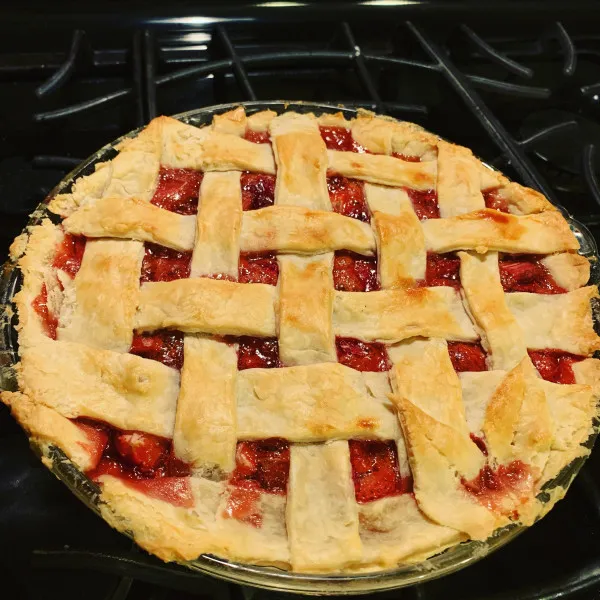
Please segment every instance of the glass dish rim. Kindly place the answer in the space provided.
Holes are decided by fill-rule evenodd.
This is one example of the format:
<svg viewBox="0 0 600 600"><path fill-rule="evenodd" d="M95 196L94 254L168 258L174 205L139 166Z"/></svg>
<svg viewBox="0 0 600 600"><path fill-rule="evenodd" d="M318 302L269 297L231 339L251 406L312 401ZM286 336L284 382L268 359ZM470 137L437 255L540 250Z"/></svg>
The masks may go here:
<svg viewBox="0 0 600 600"><path fill-rule="evenodd" d="M386 570L343 574L299 574L275 568L235 562L209 555L203 555L192 561L177 563L201 574L207 574L232 582L266 589L307 594L355 594L389 590L421 583L455 572L473 564L506 544L525 531L528 527L511 525L496 532L484 542L469 541L458 544L420 562ZM4 265L0 281L0 325L2 332L0 339L0 389L15 389L14 367L19 360L14 327L15 314L11 309L12 299L19 286L19 272L15 261L9 259ZM195 109L172 116L177 119L196 126L208 125L214 116L242 105L249 114L263 110L333 113L341 112L348 117L354 116L361 110L347 105L295 101L275 100L230 103ZM52 460L51 470L71 491L91 509L99 515L99 488L77 469L59 449L51 445L42 447L34 443L34 449ZM140 127L107 144L77 166L61 180L31 214L25 230L47 217L53 218L47 207L48 201L57 194L66 192L75 179L90 172L97 163L111 158L117 144L138 134L144 127ZM597 285L600 281L598 249L594 238L584 225L576 221L564 207L555 204L567 219L581 246L580 252L592 262L591 283ZM558 477L547 485L551 488L561 486L566 491L587 457L577 458L561 472ZM591 448L597 435L596 429L586 444ZM598 315L594 311L594 321L598 323Z"/></svg>

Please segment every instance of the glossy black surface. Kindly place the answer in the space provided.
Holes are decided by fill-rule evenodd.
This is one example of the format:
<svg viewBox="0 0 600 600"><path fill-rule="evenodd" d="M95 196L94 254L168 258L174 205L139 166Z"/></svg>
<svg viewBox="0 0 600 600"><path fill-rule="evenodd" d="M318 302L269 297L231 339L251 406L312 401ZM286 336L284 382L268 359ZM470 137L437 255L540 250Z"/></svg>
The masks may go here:
<svg viewBox="0 0 600 600"><path fill-rule="evenodd" d="M594 2L419 3L380 6L364 3L313 3L284 7L266 3L175 4L104 2L101 6L79 2L27 3L0 8L0 259L5 257L9 242L23 228L27 214L75 163L108 142L159 114L173 114L200 106L251 99L283 98L361 104L420 124L449 139L468 146L483 159L500 167L511 177L542 189L600 236L599 172L600 16ZM11 598L82 598L142 598L187 598L191 590L207 597L247 597L250 592L163 565L160 561L131 549L131 543L90 512L44 469L28 448L24 435L0 406L0 573ZM600 516L599 459L592 455L566 497L546 518L498 553L462 572L422 586L379 596L393 598L470 599L600 598ZM259 591L255 597L274 597Z"/></svg>

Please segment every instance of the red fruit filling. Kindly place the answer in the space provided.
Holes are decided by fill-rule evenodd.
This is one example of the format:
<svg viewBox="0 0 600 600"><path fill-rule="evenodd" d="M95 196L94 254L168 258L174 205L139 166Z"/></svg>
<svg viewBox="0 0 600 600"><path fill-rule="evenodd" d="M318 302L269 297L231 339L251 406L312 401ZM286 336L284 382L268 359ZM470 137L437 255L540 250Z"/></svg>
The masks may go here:
<svg viewBox="0 0 600 600"><path fill-rule="evenodd" d="M359 504L369 502L389 496L393 496L412 492L412 478L408 477L403 478L400 474L398 464L397 448L395 442L391 441L367 440L349 440L350 457L356 500Z"/></svg>
<svg viewBox="0 0 600 600"><path fill-rule="evenodd" d="M575 375L571 366L575 363L584 360L585 357L554 349L545 349L543 350L528 350L528 353L534 365L543 379L551 382L563 384L575 384Z"/></svg>
<svg viewBox="0 0 600 600"><path fill-rule="evenodd" d="M327 178L327 182L330 199L334 212L368 223L370 219L370 214L365 200L363 184L359 181L336 175Z"/></svg>
<svg viewBox="0 0 600 600"><path fill-rule="evenodd" d="M266 253L244 253L239 256L238 277L240 283L262 283L276 286L279 272L277 260L274 254Z"/></svg>
<svg viewBox="0 0 600 600"><path fill-rule="evenodd" d="M460 289L460 259L452 253L445 254L427 253L427 260L425 286L448 286Z"/></svg>
<svg viewBox="0 0 600 600"><path fill-rule="evenodd" d="M367 257L346 251L339 251L335 253L333 269L334 288L339 291L362 292L374 291L379 289L379 284L377 274L377 261L375 257Z"/></svg>
<svg viewBox="0 0 600 600"><path fill-rule="evenodd" d="M163 330L151 333L135 333L130 350L130 353L149 359L155 360L169 367L179 370L183 367L183 333L178 331Z"/></svg>
<svg viewBox="0 0 600 600"><path fill-rule="evenodd" d="M502 511L502 501L505 496L513 494L519 494L530 489L532 485L532 477L529 467L520 460L516 460L506 465L499 465L495 470L488 465L484 466L476 477L470 481L462 480L463 485L467 491L476 497L479 502L491 510Z"/></svg>
<svg viewBox="0 0 600 600"><path fill-rule="evenodd" d="M409 162L421 162L421 158L418 156L407 155L399 153L392 153L392 156L399 159Z"/></svg>
<svg viewBox="0 0 600 600"><path fill-rule="evenodd" d="M243 210L254 210L274 205L275 183L275 176L271 175L254 173L243 173L241 177L242 203Z"/></svg>
<svg viewBox="0 0 600 600"><path fill-rule="evenodd" d="M151 203L161 208L183 215L193 215L197 213L199 192L203 176L201 172L190 169L173 168L161 166L159 172L159 178L157 188L151 201Z"/></svg>
<svg viewBox="0 0 600 600"><path fill-rule="evenodd" d="M69 234L65 234L64 238L57 250L53 260L52 266L65 272L73 279L80 268L86 244L86 238L82 236L76 236Z"/></svg>
<svg viewBox="0 0 600 600"><path fill-rule="evenodd" d="M359 371L374 371L381 372L390 370L391 366L384 344L375 342L367 343L357 339L336 337L336 348L338 360L340 363Z"/></svg>
<svg viewBox="0 0 600 600"><path fill-rule="evenodd" d="M224 512L225 516L237 519L257 527L262 526L262 516L259 504L261 492L279 495L285 495L287 491L290 458L289 443L285 440L277 438L266 439L266 440L238 442L236 454L236 467L229 481L230 487L230 493Z"/></svg>
<svg viewBox="0 0 600 600"><path fill-rule="evenodd" d="M257 131L246 129L244 136L246 140L257 144L270 143L270 136L268 131Z"/></svg>
<svg viewBox="0 0 600 600"><path fill-rule="evenodd" d="M453 342L448 342L448 350L452 364L456 372L473 371L486 371L486 356L485 352L479 343Z"/></svg>
<svg viewBox="0 0 600 600"><path fill-rule="evenodd" d="M472 433L470 433L470 437L471 439L477 446L484 456L488 456L488 453L487 446L484 440L480 437Z"/></svg>
<svg viewBox="0 0 600 600"><path fill-rule="evenodd" d="M239 344L238 349L238 370L243 370L253 368L277 368L282 366L279 357L278 338L261 338L246 336L236 338Z"/></svg>
<svg viewBox="0 0 600 600"><path fill-rule="evenodd" d="M174 457L171 440L139 431L124 431L102 422L86 418L79 418L72 421L87 435L89 442L85 447L91 454L93 466L87 473L91 480L96 480L102 475L108 474L123 479L141 491L153 497L181 506L193 506L193 499L187 478L190 473L190 466Z"/></svg>
<svg viewBox="0 0 600 600"><path fill-rule="evenodd" d="M494 189L486 190L482 192L486 208L492 209L507 213L509 212L509 206L507 200L501 197L499 193L499 189Z"/></svg>
<svg viewBox="0 0 600 600"><path fill-rule="evenodd" d="M151 282L166 282L189 277L190 273L191 253L185 252L181 252L159 245L150 243L146 243L145 248L145 253L142 265L141 272L140 283Z"/></svg>
<svg viewBox="0 0 600 600"><path fill-rule="evenodd" d="M418 218L421 220L440 218L437 196L437 192L434 190L427 190L421 191L408 188L405 188L408 195L413 205L413 208Z"/></svg>
<svg viewBox="0 0 600 600"><path fill-rule="evenodd" d="M46 335L52 339L56 339L56 336L58 324L58 318L49 312L48 303L47 288L44 282L41 288L41 290L37 297L32 302L32 307L41 319L43 328Z"/></svg>
<svg viewBox="0 0 600 600"><path fill-rule="evenodd" d="M328 149L333 150L364 153L366 150L359 144L353 140L351 130L344 127L329 127L321 126L320 129L321 136L325 143Z"/></svg>
<svg viewBox="0 0 600 600"><path fill-rule="evenodd" d="M538 256L512 256L508 255L499 261L499 267L501 282L505 292L528 292L542 294L553 294L564 293L567 291L556 283L548 270L541 262Z"/></svg>

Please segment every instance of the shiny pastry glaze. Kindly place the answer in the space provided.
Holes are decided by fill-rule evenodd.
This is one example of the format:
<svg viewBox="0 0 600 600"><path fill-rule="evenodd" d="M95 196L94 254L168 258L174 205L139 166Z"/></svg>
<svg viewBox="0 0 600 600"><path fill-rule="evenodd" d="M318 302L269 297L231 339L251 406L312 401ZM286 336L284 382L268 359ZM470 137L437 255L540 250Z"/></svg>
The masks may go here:
<svg viewBox="0 0 600 600"><path fill-rule="evenodd" d="M165 281L172 281L178 279L187 278L190 276L191 252L180 252L157 244L149 243L145 243L145 253L141 270L140 283Z"/></svg>
<svg viewBox="0 0 600 600"><path fill-rule="evenodd" d="M336 349L338 361L342 364L359 371L382 372L390 370L391 366L384 343L383 344L375 342L367 343L357 339L349 338L336 337Z"/></svg>
<svg viewBox="0 0 600 600"><path fill-rule="evenodd" d="M90 479L95 480L105 474L120 478L147 495L169 502L177 506L192 507L193 499L189 482L190 466L174 457L171 440L140 431L124 431L104 422L85 418L79 418L72 421L88 436L89 444L85 446L90 453L93 466L86 474Z"/></svg>
<svg viewBox="0 0 600 600"><path fill-rule="evenodd" d="M566 293L567 290L559 286L555 281L548 270L541 262L541 257L534 255L506 255L499 260L499 267L501 283L505 292L528 292L540 294L553 294Z"/></svg>
<svg viewBox="0 0 600 600"><path fill-rule="evenodd" d="M326 145L327 149L350 152L358 152L363 153L367 150L364 148L353 139L351 130L344 127L328 127L322 126L319 127L322 139L323 139Z"/></svg>
<svg viewBox="0 0 600 600"><path fill-rule="evenodd" d="M82 236L76 236L66 233L55 254L52 265L55 268L60 269L66 273L73 279L81 267L87 239Z"/></svg>
<svg viewBox="0 0 600 600"><path fill-rule="evenodd" d="M273 253L242 253L239 258L238 271L238 279L240 283L262 283L272 285L277 285L279 271L277 259Z"/></svg>
<svg viewBox="0 0 600 600"><path fill-rule="evenodd" d="M290 445L288 441L278 438L271 438L264 440L238 442L236 452L236 467L229 480L229 495L224 512L224 516L236 519L259 528L262 524L262 514L260 508L260 493L266 493L284 496L287 492L290 461Z"/></svg>
<svg viewBox="0 0 600 600"><path fill-rule="evenodd" d="M554 349L545 349L543 350L528 350L528 353L534 365L543 379L551 382L563 384L575 384L575 376L572 367L574 363L582 361L585 357Z"/></svg>
<svg viewBox="0 0 600 600"><path fill-rule="evenodd" d="M486 354L482 347L479 343L454 342L448 341L448 350L452 364L456 372L475 371L486 371Z"/></svg>
<svg viewBox="0 0 600 600"><path fill-rule="evenodd" d="M47 288L45 283L41 286L41 290L37 297L32 302L32 307L41 320L43 329L46 335L52 339L56 339L58 320L57 316L50 313L48 306Z"/></svg>
<svg viewBox="0 0 600 600"><path fill-rule="evenodd" d="M501 511L503 497L512 494L518 494L530 489L532 484L532 474L528 465L519 460L515 460L506 465L500 465L493 469L490 465L485 465L480 471L476 477L469 481L462 479L462 486L482 504L491 510ZM518 518L518 513L513 516Z"/></svg>
<svg viewBox="0 0 600 600"><path fill-rule="evenodd" d="M334 256L333 273L334 286L337 291L364 292L379 290L379 286L377 270L377 261L375 257L367 257L347 251L337 251Z"/></svg>
<svg viewBox="0 0 600 600"><path fill-rule="evenodd" d="M508 213L509 212L509 208L507 200L501 197L498 188L493 188L495 189L486 190L482 192L486 208L488 208Z"/></svg>
<svg viewBox="0 0 600 600"><path fill-rule="evenodd" d="M134 333L132 344L130 349L130 353L149 359L155 360L169 367L179 370L183 367L183 333L178 331L170 330L163 330L151 333Z"/></svg>
<svg viewBox="0 0 600 600"><path fill-rule="evenodd" d="M436 218L440 218L437 194L436 190L418 190L407 188L405 189L412 203L415 212L419 220L423 220Z"/></svg>
<svg viewBox="0 0 600 600"><path fill-rule="evenodd" d="M253 368L278 368L282 366L279 356L278 338L262 338L247 336L242 336L234 339L238 344L238 370L243 370Z"/></svg>
<svg viewBox="0 0 600 600"><path fill-rule="evenodd" d="M268 131L255 131L247 128L244 134L244 139L251 142L259 144L270 143L270 136Z"/></svg>
<svg viewBox="0 0 600 600"><path fill-rule="evenodd" d="M386 497L412 492L412 481L410 477L402 478L399 471L397 449L395 441L365 440L349 440L349 447L356 501L360 503L366 503Z"/></svg>
<svg viewBox="0 0 600 600"><path fill-rule="evenodd" d="M274 205L275 185L275 176L266 174L252 173L242 173L241 178L242 202L243 210L254 210Z"/></svg>
<svg viewBox="0 0 600 600"><path fill-rule="evenodd" d="M370 214L365 200L363 182L353 179L349 179L339 175L327 177L327 184L333 211L348 217L354 218L366 223L370 222Z"/></svg>
<svg viewBox="0 0 600 600"><path fill-rule="evenodd" d="M190 169L173 168L167 167L161 165L159 172L158 182L156 190L151 200L151 203L161 208L183 215L193 215L197 214L199 191L203 176L202 172Z"/></svg>
<svg viewBox="0 0 600 600"><path fill-rule="evenodd" d="M438 254L429 252L427 255L425 286L447 286L459 289L461 285L460 280L460 260L454 253Z"/></svg>

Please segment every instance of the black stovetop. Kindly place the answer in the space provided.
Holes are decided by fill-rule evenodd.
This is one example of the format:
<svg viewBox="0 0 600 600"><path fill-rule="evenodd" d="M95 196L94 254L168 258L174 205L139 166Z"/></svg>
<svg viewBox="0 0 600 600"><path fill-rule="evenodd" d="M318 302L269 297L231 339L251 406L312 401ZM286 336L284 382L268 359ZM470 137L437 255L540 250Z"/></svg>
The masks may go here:
<svg viewBox="0 0 600 600"><path fill-rule="evenodd" d="M600 239L600 13L594 2L476 2L374 2L319 3L301 2L224 3L209 5L104 2L101 9L86 3L23 3L0 9L0 260L5 258L10 241L25 226L27 215L75 164L108 142L159 114L173 114L202 106L253 99L291 99L358 105L416 122L453 141L471 147L480 158L504 170L511 178L539 189L568 210ZM0 409L0 597L42 599L142 599L275 597L169 567L142 552L89 511L46 471L28 448L25 437L4 408ZM497 553L454 576L378 597L423 599L500 600L600 598L600 459L596 452L585 465L567 496L546 518Z"/></svg>

